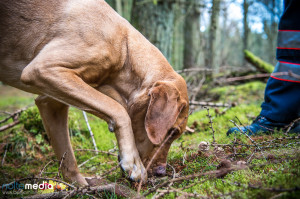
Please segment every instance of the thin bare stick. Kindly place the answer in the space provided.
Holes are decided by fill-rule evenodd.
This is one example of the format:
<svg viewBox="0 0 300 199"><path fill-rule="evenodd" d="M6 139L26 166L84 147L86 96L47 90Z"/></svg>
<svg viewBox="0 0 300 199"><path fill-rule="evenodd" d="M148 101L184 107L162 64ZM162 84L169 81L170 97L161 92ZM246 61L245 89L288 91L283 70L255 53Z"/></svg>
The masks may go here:
<svg viewBox="0 0 300 199"><path fill-rule="evenodd" d="M117 165L114 167L113 167L109 170L101 175L97 177L97 179L101 179L108 175L118 168L119 168L120 163L117 164L119 165Z"/></svg>
<svg viewBox="0 0 300 199"><path fill-rule="evenodd" d="M270 74L270 73L257 74L244 76L228 78L225 81L226 83L238 81L249 80L249 79L264 78L272 76L270 75L275 76L288 76L298 79L300 79L300 76L296 74L291 71L287 71L289 72L278 72Z"/></svg>
<svg viewBox="0 0 300 199"><path fill-rule="evenodd" d="M216 103L210 102L194 101L190 101L189 103L190 105L201 106L216 107L231 107L231 105L226 103Z"/></svg>
<svg viewBox="0 0 300 199"><path fill-rule="evenodd" d="M86 123L89 131L90 132L90 136L91 136L95 151L99 151L98 150L95 140L94 135L89 124L88 119L88 118L85 111L83 111L83 113L85 120ZM98 154L98 152L95 153Z"/></svg>
<svg viewBox="0 0 300 199"><path fill-rule="evenodd" d="M162 148L173 135L181 126L186 120L188 117L192 112L190 112L188 116L187 115L179 125L176 129L175 127L168 136L163 142L160 146L156 151L150 160L146 168L146 172L147 172L151 165L153 161L156 157ZM140 180L138 188L137 194L138 193L137 195L140 195L141 186L142 186L143 181L141 178L141 182Z"/></svg>
<svg viewBox="0 0 300 199"><path fill-rule="evenodd" d="M8 142L5 146L5 150L1 164L1 166L3 166L5 161L6 156L8 148Z"/></svg>
<svg viewBox="0 0 300 199"><path fill-rule="evenodd" d="M287 129L285 133L287 135L289 131L290 131L294 124L300 121L300 118L298 118L294 120L286 127L284 128L288 128Z"/></svg>
<svg viewBox="0 0 300 199"><path fill-rule="evenodd" d="M118 155L114 153L106 151L97 150L91 149L75 149L75 151L85 151L96 152L105 154L115 156L117 157Z"/></svg>
<svg viewBox="0 0 300 199"><path fill-rule="evenodd" d="M6 114L9 115L9 116L4 119L0 121L0 124L4 123L10 119L11 118L13 118L13 120L16 120L21 113L29 108L33 106L34 105L30 105L26 107L18 110L13 113L5 112L6 111L2 112Z"/></svg>
<svg viewBox="0 0 300 199"><path fill-rule="evenodd" d="M60 175L62 164L65 158L65 155L68 153L66 152L65 151L60 161L60 163L57 174L57 178L60 178Z"/></svg>
<svg viewBox="0 0 300 199"><path fill-rule="evenodd" d="M300 75L298 75L294 73L290 70L288 71L288 75L295 78L300 80Z"/></svg>
<svg viewBox="0 0 300 199"><path fill-rule="evenodd" d="M16 120L11 123L0 127L0 132L4 131L15 126L21 122L18 120Z"/></svg>
<svg viewBox="0 0 300 199"><path fill-rule="evenodd" d="M193 72L212 72L212 69L206 68L188 68L190 69L186 69L175 71L178 73Z"/></svg>
<svg viewBox="0 0 300 199"><path fill-rule="evenodd" d="M237 123L232 120L230 120L239 130L242 134L244 134L249 140L250 138L250 140L256 147L257 148L258 148L265 159L266 159L266 158L263 153L262 150L257 144L248 134L241 130L242 129L238 126L240 125L235 124Z"/></svg>
<svg viewBox="0 0 300 199"><path fill-rule="evenodd" d="M164 195L172 193L179 193L186 196L190 198L207 198L207 197L200 195L196 193L189 193L182 191L181 190L172 188L172 189L163 190L159 190L157 191L161 193L165 193ZM156 198L156 199L159 198L163 197L161 196L157 197Z"/></svg>
<svg viewBox="0 0 300 199"><path fill-rule="evenodd" d="M167 165L172 168L173 172L173 179L177 178L176 177L176 171L174 167L172 165L168 164ZM168 186L169 186L169 187L173 185L172 181Z"/></svg>
<svg viewBox="0 0 300 199"><path fill-rule="evenodd" d="M205 73L204 73L202 78L195 90L192 97L191 101L197 100L196 99L196 98L202 87L206 79L206 77Z"/></svg>
<svg viewBox="0 0 300 199"><path fill-rule="evenodd" d="M85 161L79 165L78 164L78 168L82 167L82 166L91 160L97 157L98 156L94 156L90 158Z"/></svg>
<svg viewBox="0 0 300 199"><path fill-rule="evenodd" d="M37 176L41 177L42 175L42 174L46 168L50 163L55 162L52 160L50 160L42 169L40 172L41 173Z"/></svg>
<svg viewBox="0 0 300 199"><path fill-rule="evenodd" d="M240 167L232 167L230 168L226 168L218 170L205 172L206 173L198 173L185 176L169 180L151 189L146 193L142 196L146 196L160 188L163 187L167 186L169 183L174 182L179 182L181 181L193 179L198 177L207 176L219 177L223 176L232 171L242 170L246 168Z"/></svg>
<svg viewBox="0 0 300 199"><path fill-rule="evenodd" d="M211 115L209 113L209 108L208 107L204 107L206 110L207 108L207 112L208 114L207 115L210 121L209 120L211 131L212 129L212 135L213 139L212 144L213 144L217 143L215 141L215 135L214 137L215 131L213 127L213 124Z"/></svg>

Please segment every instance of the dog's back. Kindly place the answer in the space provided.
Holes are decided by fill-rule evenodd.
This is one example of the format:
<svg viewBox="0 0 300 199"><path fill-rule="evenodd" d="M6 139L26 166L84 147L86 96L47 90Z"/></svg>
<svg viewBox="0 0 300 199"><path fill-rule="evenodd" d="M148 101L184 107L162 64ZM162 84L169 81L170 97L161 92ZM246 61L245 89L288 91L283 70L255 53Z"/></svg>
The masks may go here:
<svg viewBox="0 0 300 199"><path fill-rule="evenodd" d="M32 92L28 87L19 81L23 70L51 40L61 37L69 37L70 42L79 38L89 45L94 45L108 43L112 43L123 37L118 33L123 33L118 28L125 28L128 23L111 9L103 0L36 0L2 0L0 3L0 81L27 91ZM120 20L123 25L120 27ZM103 50L106 46L102 45ZM118 38L114 37L118 34ZM74 41L74 46L77 44ZM75 46L79 48L82 46Z"/></svg>

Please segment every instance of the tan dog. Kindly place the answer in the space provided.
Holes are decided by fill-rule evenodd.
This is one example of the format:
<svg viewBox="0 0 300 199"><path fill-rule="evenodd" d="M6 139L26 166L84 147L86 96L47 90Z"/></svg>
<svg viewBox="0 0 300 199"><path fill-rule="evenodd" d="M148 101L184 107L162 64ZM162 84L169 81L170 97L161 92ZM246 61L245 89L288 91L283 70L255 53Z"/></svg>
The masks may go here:
<svg viewBox="0 0 300 199"><path fill-rule="evenodd" d="M109 125L110 130L115 132L119 147L121 167L129 173L132 180L147 179L145 168L155 151L161 144L171 129L178 128L177 133L165 144L152 165L152 173L162 176L165 172L167 154L172 141L178 137L185 128L188 111L188 101L186 83L172 68L159 50L155 47L124 19L120 16L103 0L0 0L0 80L9 85L39 95L36 102L43 120L44 125L56 155L59 160L66 151L66 158L63 162L62 172L65 180L83 185L88 184L79 172L68 134L68 107L73 106L93 114L105 120Z"/></svg>

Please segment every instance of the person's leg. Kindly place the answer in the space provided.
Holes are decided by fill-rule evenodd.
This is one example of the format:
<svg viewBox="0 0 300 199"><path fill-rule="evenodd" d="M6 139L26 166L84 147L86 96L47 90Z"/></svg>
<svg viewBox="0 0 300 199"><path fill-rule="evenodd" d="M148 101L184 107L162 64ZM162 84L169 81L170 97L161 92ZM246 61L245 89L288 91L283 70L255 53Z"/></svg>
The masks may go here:
<svg viewBox="0 0 300 199"><path fill-rule="evenodd" d="M279 73L291 71L293 74L300 75L300 22L299 24L300 13L298 10L300 6L300 1L294 0L285 0L285 10L281 18L279 25L278 38L277 56L278 63L275 68L274 71L268 81L265 92L265 100L262 104L262 111L255 121L250 125L241 129L251 135L260 132L266 133L278 129L282 129L298 118L300 118L300 78L286 74L284 75ZM300 126L296 124L292 127L292 132L300 133ZM227 133L227 135L240 130L237 128L231 128Z"/></svg>

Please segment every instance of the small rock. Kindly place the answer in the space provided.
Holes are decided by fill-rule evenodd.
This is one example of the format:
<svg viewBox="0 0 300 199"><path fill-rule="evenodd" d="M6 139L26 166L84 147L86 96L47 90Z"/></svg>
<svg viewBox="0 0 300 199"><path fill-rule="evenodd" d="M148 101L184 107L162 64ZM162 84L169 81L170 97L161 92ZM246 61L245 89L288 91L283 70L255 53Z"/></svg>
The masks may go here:
<svg viewBox="0 0 300 199"><path fill-rule="evenodd" d="M219 147L215 147L214 150L215 155L218 157L224 157L225 156L225 152L223 148Z"/></svg>
<svg viewBox="0 0 300 199"><path fill-rule="evenodd" d="M237 164L237 166L241 166L240 167L245 165L248 164L244 161L238 161Z"/></svg>
<svg viewBox="0 0 300 199"><path fill-rule="evenodd" d="M217 167L218 171L219 169L230 168L231 166L231 161L227 160L222 160L224 161L221 161L219 165Z"/></svg>
<svg viewBox="0 0 300 199"><path fill-rule="evenodd" d="M198 147L200 151L208 151L209 149L209 143L204 141L201 141Z"/></svg>

